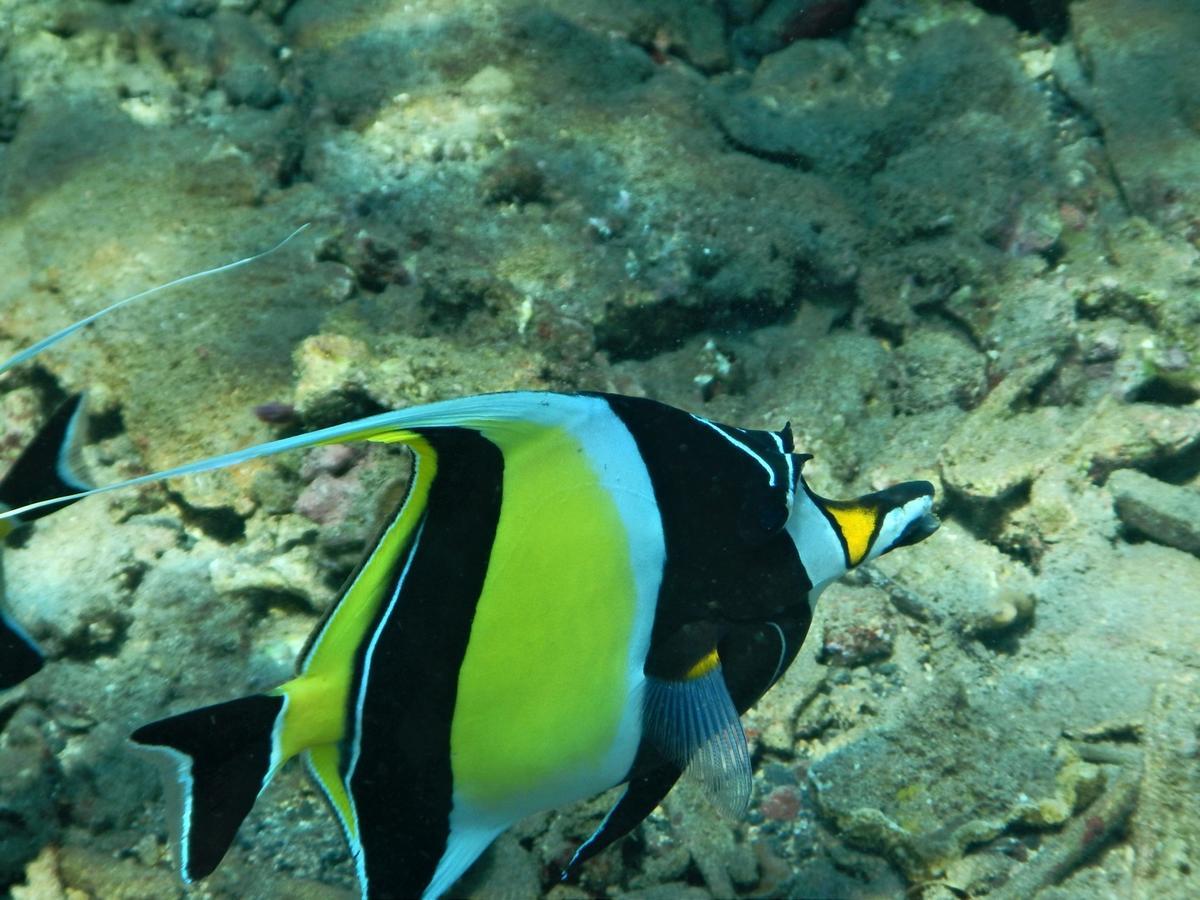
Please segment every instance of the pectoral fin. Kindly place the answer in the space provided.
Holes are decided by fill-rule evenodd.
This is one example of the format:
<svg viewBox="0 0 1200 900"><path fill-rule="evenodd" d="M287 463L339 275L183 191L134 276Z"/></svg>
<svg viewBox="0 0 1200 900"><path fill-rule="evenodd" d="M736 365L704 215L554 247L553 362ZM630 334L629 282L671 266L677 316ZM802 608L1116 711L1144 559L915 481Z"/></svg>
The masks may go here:
<svg viewBox="0 0 1200 900"><path fill-rule="evenodd" d="M735 705L726 686L720 661L715 648L699 662L680 680L648 679L644 715L645 736L674 766L697 781L718 808L734 818L742 816L748 807L752 786L752 777L748 747Z"/></svg>

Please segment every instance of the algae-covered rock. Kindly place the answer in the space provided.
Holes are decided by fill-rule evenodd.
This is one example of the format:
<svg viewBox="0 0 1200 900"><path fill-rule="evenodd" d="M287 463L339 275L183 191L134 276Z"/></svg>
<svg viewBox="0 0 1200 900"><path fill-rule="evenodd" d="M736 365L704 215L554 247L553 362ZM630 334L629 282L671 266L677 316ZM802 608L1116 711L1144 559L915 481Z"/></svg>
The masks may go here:
<svg viewBox="0 0 1200 900"><path fill-rule="evenodd" d="M854 667L886 659L893 651L896 629L890 604L885 594L877 589L865 588L849 592L844 596L830 602L823 624L819 654L820 660L827 665L847 667Z"/></svg>
<svg viewBox="0 0 1200 900"><path fill-rule="evenodd" d="M1156 690L1146 728L1146 753L1141 788L1141 801L1133 822L1133 841L1136 852L1135 882L1148 892L1173 892L1178 875L1195 871L1196 838L1200 833L1200 819L1194 804L1188 801L1200 787L1200 762L1197 755L1196 717L1198 713L1194 677L1185 677L1161 684Z"/></svg>
<svg viewBox="0 0 1200 900"><path fill-rule="evenodd" d="M1194 120L1196 98L1200 93L1196 70L1185 62L1200 52L1197 21L1200 11L1186 0L1084 0L1073 5L1071 39L1085 76L1072 88L1074 98L1088 108L1104 130L1106 147L1125 194L1136 211L1169 224L1194 215L1200 202L1192 173L1200 163L1200 146L1196 141Z"/></svg>
<svg viewBox="0 0 1200 900"><path fill-rule="evenodd" d="M991 391L972 416L963 422L943 448L939 457L941 476L946 486L969 502L984 504L1004 502L1023 490L1061 449L1085 417L1079 410L1059 407L1027 408L1029 395L1051 374L1053 359L1014 371Z"/></svg>
<svg viewBox="0 0 1200 900"><path fill-rule="evenodd" d="M1134 470L1122 469L1112 474L1108 482L1118 514L1127 526L1157 542L1200 556L1200 492L1164 483Z"/></svg>
<svg viewBox="0 0 1200 900"><path fill-rule="evenodd" d="M799 41L763 61L746 88L734 81L715 103L721 125L736 145L758 156L817 173L839 185L848 200L874 227L864 236L871 248L857 268L856 290L870 319L885 333L902 333L915 324L914 306L943 302L962 286L977 283L1005 265L1004 254L1046 253L1056 243L1058 230L1052 184L1044 171L1050 152L1045 105L1002 49L1014 34L1001 20L967 16L938 19L936 11L914 36L868 31L853 42Z"/></svg>
<svg viewBox="0 0 1200 900"><path fill-rule="evenodd" d="M1028 570L987 542L981 541L955 521L943 523L941 530L944 554L935 559L927 554L911 554L912 559L881 560L877 566L888 571L902 583L921 583L924 602L956 633L969 638L995 634L1028 622L1034 613L1036 601L1031 595L1035 585Z"/></svg>
<svg viewBox="0 0 1200 900"><path fill-rule="evenodd" d="M670 794L664 804L664 808L675 827L676 832L685 840L691 851L693 864L698 869L712 897L734 896L738 891L754 885L758 880L758 862L751 847L737 840L734 829L719 817L712 814L712 808L708 799L701 796L695 785L686 784Z"/></svg>
<svg viewBox="0 0 1200 900"><path fill-rule="evenodd" d="M1142 219L1134 218L1113 225L1106 239L1110 251L1106 258L1082 260L1066 283L1081 317L1093 320L1122 320L1128 325L1113 330L1121 346L1116 393L1130 400L1185 405L1200 397L1200 306L1196 301L1196 274L1200 267L1200 253L1190 240L1161 231Z"/></svg>
<svg viewBox="0 0 1200 900"><path fill-rule="evenodd" d="M9 884L19 879L26 863L35 857L44 846L58 839L60 828L57 822L52 786L60 776L54 749L43 732L44 717L26 704L18 709L5 709L5 715L10 717L0 731L0 785L4 814L0 819L0 879Z"/></svg>
<svg viewBox="0 0 1200 900"><path fill-rule="evenodd" d="M1185 465L1189 456L1200 443L1200 407L1193 406L1181 407L1151 403L1121 404L1109 399L1098 404L1090 418L1073 437L1069 459L1097 483L1117 469L1129 468L1144 469Z"/></svg>
<svg viewBox="0 0 1200 900"><path fill-rule="evenodd" d="M295 408L312 424L329 424L376 412L472 393L544 387L542 358L522 347L496 346L474 355L459 355L453 344L442 338L416 338L400 334L386 336L373 351L365 342L338 334L323 334L301 342L296 352L297 383L295 390Z"/></svg>
<svg viewBox="0 0 1200 900"><path fill-rule="evenodd" d="M934 329L916 329L896 352L897 386L897 408L899 412L909 414L934 411L950 406L966 409L974 408L986 393L987 381L986 357L972 349L965 341L948 332Z"/></svg>
<svg viewBox="0 0 1200 900"><path fill-rule="evenodd" d="M986 703L977 705L971 690L962 684L941 694L948 706L936 717L904 718L892 727L871 732L814 762L808 770L822 816L836 825L853 845L886 855L912 879L932 878L969 846L992 839L1016 822L1041 826L1061 824L1092 790L1099 771L1079 762L1070 750L1053 751L1031 737L1023 728L992 719ZM972 751L974 729L980 729L992 750L986 755Z"/></svg>

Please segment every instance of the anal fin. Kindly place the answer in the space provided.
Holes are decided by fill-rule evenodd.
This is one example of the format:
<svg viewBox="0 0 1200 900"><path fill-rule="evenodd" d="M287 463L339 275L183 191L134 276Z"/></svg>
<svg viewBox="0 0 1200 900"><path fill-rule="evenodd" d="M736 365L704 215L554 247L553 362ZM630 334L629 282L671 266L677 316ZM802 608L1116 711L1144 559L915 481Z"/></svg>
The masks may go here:
<svg viewBox="0 0 1200 900"><path fill-rule="evenodd" d="M561 878L565 880L572 876L584 862L594 857L630 832L654 810L682 775L682 769L670 763L665 763L631 780L620 798L595 831L576 851L562 873Z"/></svg>

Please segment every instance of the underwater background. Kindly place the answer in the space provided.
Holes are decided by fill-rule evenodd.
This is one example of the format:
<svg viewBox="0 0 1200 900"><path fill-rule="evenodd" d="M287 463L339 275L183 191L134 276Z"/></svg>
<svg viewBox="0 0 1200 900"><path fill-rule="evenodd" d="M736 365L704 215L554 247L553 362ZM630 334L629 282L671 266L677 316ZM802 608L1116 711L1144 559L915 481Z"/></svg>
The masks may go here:
<svg viewBox="0 0 1200 900"><path fill-rule="evenodd" d="M1189 0L411 0L0 0L0 359L127 294L269 248L305 221L311 228L266 259L133 304L0 380L0 474L68 393L88 391L88 473L102 483L386 409L511 388L594 389L654 397L720 421L775 430L790 420L813 488L840 497L919 477L936 484L942 529L925 543L878 561L825 592L801 658L744 721L757 773L750 816L730 822L684 784L630 838L587 865L577 884L556 884L560 867L611 806L612 796L531 818L504 835L462 882L461 895L480 898L978 897L1190 897L1200 892L1200 3ZM339 827L297 765L286 769L260 800L216 874L186 891L173 871L157 772L127 750L131 730L163 715L281 682L408 472L402 452L331 447L87 500L10 537L2 551L4 605L52 656L46 670L0 698L0 892L19 898L352 898L357 888Z"/></svg>

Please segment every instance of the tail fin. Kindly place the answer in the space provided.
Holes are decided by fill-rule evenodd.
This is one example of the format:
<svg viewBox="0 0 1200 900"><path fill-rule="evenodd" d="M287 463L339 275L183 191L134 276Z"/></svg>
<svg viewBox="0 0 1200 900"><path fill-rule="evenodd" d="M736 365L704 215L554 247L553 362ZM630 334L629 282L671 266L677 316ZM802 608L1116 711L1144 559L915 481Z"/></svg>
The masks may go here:
<svg viewBox="0 0 1200 900"><path fill-rule="evenodd" d="M223 858L260 792L264 789L281 760L278 750L277 729L286 705L282 695L255 695L186 712L144 726L132 734L131 741L145 748L163 768L169 820L178 863L183 881L189 882L210 875Z"/></svg>
<svg viewBox="0 0 1200 900"><path fill-rule="evenodd" d="M27 634L0 610L0 690L10 688L30 677L42 668L44 661L43 655Z"/></svg>
<svg viewBox="0 0 1200 900"><path fill-rule="evenodd" d="M79 450L83 442L83 394L76 394L60 405L25 448L0 483L0 505L17 508L86 490L91 487L77 474ZM18 518L0 523L0 539L15 526L49 514L73 501L64 500L59 503L44 505L23 514Z"/></svg>

